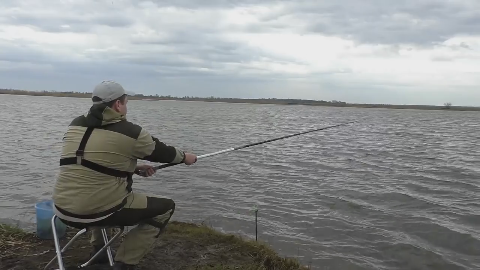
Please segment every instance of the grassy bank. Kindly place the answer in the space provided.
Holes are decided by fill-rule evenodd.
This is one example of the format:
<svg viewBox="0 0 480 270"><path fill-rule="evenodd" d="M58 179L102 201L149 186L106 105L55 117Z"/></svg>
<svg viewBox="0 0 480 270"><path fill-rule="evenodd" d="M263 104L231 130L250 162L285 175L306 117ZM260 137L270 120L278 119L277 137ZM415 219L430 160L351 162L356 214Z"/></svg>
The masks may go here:
<svg viewBox="0 0 480 270"><path fill-rule="evenodd" d="M140 94L128 97L129 99L138 100L166 100L189 101L217 102L236 103L265 104L290 105L322 106L335 107L375 108L396 109L438 110L463 111L480 111L480 107L453 106L449 103L445 103L443 106L423 105L405 105L383 104L368 104L348 103L340 101L307 100L299 99L281 99L271 98L253 99L231 98L205 97L179 97L152 95L147 96ZM22 95L41 96L69 97L84 98L91 98L91 93L87 92L66 92L44 91L31 91L7 89L0 89L0 94Z"/></svg>
<svg viewBox="0 0 480 270"><path fill-rule="evenodd" d="M166 231L157 241L152 251L144 259L141 263L139 269L153 270L162 269L285 269L309 269L301 266L296 260L281 257L265 244L218 232L206 226L179 222L171 222ZM0 224L0 270L33 269L42 269L55 255L55 250L53 240L41 240L33 233L26 232L15 227ZM84 235L78 239L64 255L64 262L68 268L85 262L89 259L90 249L88 235ZM75 234L77 230L67 230L67 234L61 241L63 246ZM107 266L94 265L84 269L111 269ZM114 250L120 242L113 244ZM56 262L53 266L57 266Z"/></svg>

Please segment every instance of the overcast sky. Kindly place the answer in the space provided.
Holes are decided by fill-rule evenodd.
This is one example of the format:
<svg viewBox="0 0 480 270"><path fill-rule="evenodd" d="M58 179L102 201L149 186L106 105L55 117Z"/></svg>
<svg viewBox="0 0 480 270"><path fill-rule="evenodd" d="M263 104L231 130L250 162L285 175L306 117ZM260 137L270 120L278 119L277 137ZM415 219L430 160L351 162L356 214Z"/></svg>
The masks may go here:
<svg viewBox="0 0 480 270"><path fill-rule="evenodd" d="M0 88L90 92L97 83L106 79L118 81L129 91L137 93L182 96L208 96L254 98L268 97L331 100L364 103L428 104L480 105L480 0L338 0L334 1L306 0L287 1L219 0L136 1L132 0L65 0L61 1L15 0L0 0Z"/></svg>

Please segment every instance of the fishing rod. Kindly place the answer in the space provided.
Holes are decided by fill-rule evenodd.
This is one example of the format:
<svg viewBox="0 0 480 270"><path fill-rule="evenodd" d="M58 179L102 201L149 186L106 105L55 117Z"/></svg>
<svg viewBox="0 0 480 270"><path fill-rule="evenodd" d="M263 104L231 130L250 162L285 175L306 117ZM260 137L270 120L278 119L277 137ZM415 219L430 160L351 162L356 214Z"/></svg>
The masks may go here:
<svg viewBox="0 0 480 270"><path fill-rule="evenodd" d="M280 137L267 140L249 144L237 147L230 148L207 154L197 156L197 160L199 159L225 153L242 149L253 146L275 141L292 137L297 136L304 134L327 129L341 126L345 125L356 122L354 121L352 122L351 122L320 128L315 129L297 133ZM153 167L156 171L157 170L177 165L182 163L167 163L169 164L165 164ZM139 173L140 175L144 175L145 171L140 171Z"/></svg>

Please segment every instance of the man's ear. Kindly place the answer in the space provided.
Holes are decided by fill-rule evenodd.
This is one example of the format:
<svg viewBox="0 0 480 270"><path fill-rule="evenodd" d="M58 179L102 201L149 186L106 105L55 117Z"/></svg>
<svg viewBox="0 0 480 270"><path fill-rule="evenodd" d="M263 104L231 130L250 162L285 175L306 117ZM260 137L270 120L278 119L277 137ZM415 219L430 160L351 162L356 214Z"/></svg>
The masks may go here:
<svg viewBox="0 0 480 270"><path fill-rule="evenodd" d="M120 101L118 100L116 100L112 107L113 107L114 110L118 112L119 104L120 106Z"/></svg>

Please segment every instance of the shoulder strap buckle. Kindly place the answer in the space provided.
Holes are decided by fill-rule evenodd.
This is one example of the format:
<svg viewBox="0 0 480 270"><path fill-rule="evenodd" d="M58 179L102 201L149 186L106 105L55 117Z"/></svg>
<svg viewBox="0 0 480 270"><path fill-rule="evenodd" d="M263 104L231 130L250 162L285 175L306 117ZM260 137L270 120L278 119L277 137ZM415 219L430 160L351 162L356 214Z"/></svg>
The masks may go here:
<svg viewBox="0 0 480 270"><path fill-rule="evenodd" d="M84 157L84 150L82 149L78 149L76 152L76 156L77 160L76 164L81 165L82 161L82 160Z"/></svg>

